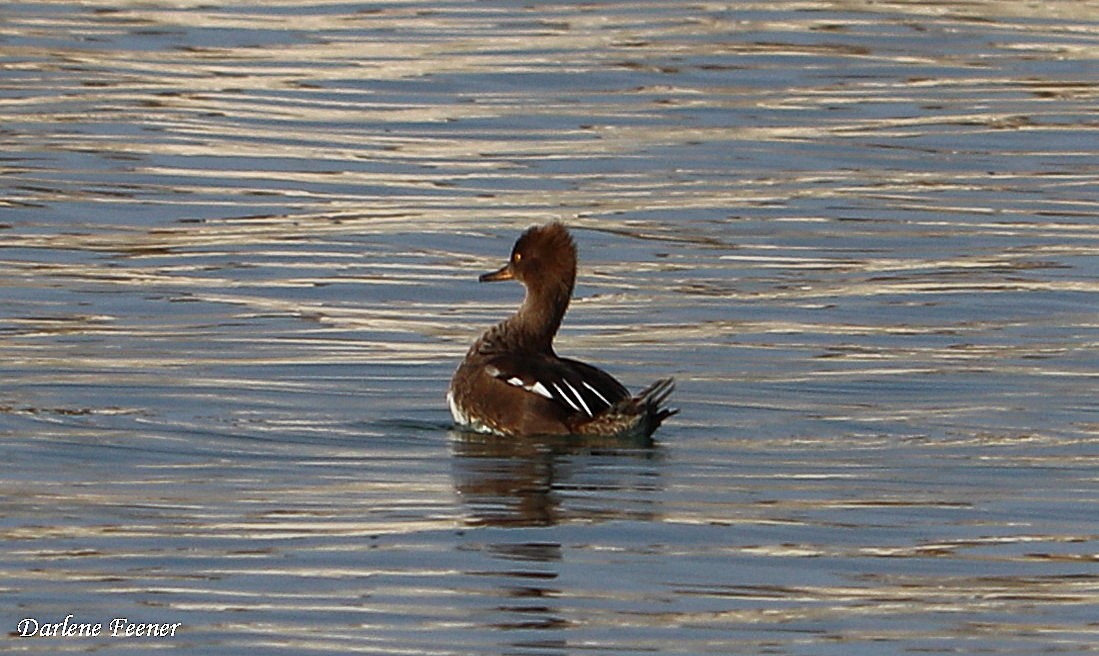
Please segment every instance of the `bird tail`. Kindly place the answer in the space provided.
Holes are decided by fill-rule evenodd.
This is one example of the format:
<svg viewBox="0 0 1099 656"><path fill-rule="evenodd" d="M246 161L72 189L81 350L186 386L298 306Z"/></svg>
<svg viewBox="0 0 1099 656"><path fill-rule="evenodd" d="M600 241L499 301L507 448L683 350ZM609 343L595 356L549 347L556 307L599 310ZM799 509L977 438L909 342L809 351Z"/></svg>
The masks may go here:
<svg viewBox="0 0 1099 656"><path fill-rule="evenodd" d="M649 432L654 431L665 419L678 413L679 408L667 408L666 403L675 387L675 380L671 377L658 380L628 400L639 409L643 409L645 414L653 424Z"/></svg>
<svg viewBox="0 0 1099 656"><path fill-rule="evenodd" d="M578 433L590 435L615 436L625 438L649 438L665 419L679 412L678 409L666 407L666 402L674 388L674 379L667 378L658 380L637 394L620 400L579 428Z"/></svg>

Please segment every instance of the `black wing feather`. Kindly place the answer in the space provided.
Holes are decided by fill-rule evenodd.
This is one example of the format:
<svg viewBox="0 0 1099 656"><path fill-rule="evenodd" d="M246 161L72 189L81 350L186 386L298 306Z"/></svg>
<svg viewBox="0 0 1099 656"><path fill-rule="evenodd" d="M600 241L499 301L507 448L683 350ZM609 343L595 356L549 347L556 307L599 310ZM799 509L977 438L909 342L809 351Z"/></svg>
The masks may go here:
<svg viewBox="0 0 1099 656"><path fill-rule="evenodd" d="M510 354L490 359L486 364L486 371L491 375L510 384L547 398L575 412L595 416L630 395L625 387L608 374L597 368L578 361L534 355L520 356Z"/></svg>

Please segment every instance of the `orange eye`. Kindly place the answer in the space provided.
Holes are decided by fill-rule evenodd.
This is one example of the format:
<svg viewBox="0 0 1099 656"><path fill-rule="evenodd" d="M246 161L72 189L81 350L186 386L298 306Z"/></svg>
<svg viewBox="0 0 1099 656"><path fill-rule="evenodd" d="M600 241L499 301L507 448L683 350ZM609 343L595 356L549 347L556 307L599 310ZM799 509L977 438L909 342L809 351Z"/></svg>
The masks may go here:
<svg viewBox="0 0 1099 656"><path fill-rule="evenodd" d="M518 263L521 261L522 257L521 253L516 253L514 254L512 259L514 263Z"/></svg>

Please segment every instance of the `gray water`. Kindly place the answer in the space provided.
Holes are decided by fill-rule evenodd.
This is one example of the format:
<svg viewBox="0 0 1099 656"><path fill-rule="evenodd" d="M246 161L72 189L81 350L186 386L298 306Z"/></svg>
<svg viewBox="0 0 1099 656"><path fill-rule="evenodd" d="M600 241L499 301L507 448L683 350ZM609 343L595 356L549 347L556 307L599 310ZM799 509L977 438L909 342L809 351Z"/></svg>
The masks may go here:
<svg viewBox="0 0 1099 656"><path fill-rule="evenodd" d="M505 2L73 2L5 3L0 10L0 614L5 653L388 654L706 654L1079 653L1099 651L1099 184L1099 2L810 2L532 4ZM476 438L453 431L443 397L451 373L471 340L518 304L519 286L477 284L476 275L500 266L521 229L555 218L570 224L581 251L580 281L557 350L601 365L633 389L673 374L680 413L659 431L655 446ZM18 621L59 622L179 623L174 637L18 637Z"/></svg>

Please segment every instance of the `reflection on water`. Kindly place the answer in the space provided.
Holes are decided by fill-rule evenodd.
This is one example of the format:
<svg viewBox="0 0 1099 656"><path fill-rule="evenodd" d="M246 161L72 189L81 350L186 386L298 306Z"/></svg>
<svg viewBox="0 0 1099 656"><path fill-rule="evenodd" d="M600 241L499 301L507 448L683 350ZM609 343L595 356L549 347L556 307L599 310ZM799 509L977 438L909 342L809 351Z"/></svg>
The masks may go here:
<svg viewBox="0 0 1099 656"><path fill-rule="evenodd" d="M263 4L68 2L7 2L0 11L0 454L0 617L10 633L20 618L183 622L176 641L18 639L12 648L33 653L177 650L279 653L828 653L1093 651L1099 592L1096 557L1099 238L1094 139L1099 8L1092 2L821 2L596 4L267 2ZM569 222L581 250L577 295L557 347L564 354L596 362L632 387L674 374L680 413L647 445L499 439L453 433L442 394L471 339L513 309L521 291L475 283L523 227L555 218Z"/></svg>
<svg viewBox="0 0 1099 656"><path fill-rule="evenodd" d="M468 511L470 524L502 526L550 526L566 522L626 519L653 521L659 517L654 509L659 493L660 457L649 439L629 440L594 437L553 437L516 439L466 432L455 432L455 487ZM578 497L566 502L562 496Z"/></svg>

